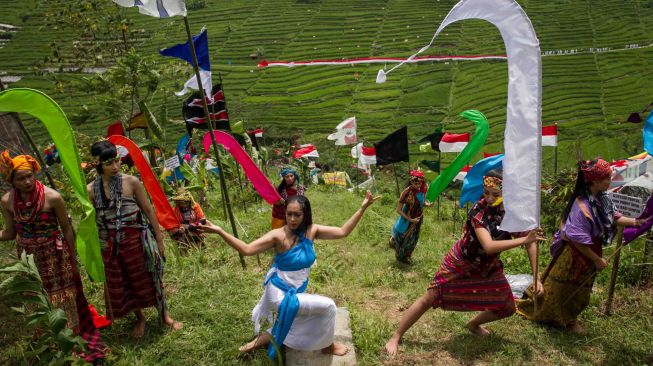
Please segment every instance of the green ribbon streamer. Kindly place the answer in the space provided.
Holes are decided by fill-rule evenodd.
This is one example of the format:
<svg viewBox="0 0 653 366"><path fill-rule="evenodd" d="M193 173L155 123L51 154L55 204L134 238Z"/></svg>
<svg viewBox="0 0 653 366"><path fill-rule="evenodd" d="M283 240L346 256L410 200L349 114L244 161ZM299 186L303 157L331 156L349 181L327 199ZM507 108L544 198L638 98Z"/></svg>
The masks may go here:
<svg viewBox="0 0 653 366"><path fill-rule="evenodd" d="M431 202L435 201L438 197L461 170L481 148L484 144L487 138L489 129L489 124L485 116L480 111L474 110L467 110L458 115L472 122L476 125L476 129L472 139L451 164L445 169L441 173L430 185L426 195L426 199Z"/></svg>
<svg viewBox="0 0 653 366"><path fill-rule="evenodd" d="M26 88L13 88L0 92L0 112L16 112L29 114L40 120L46 128L57 148L63 166L71 182L74 191L83 208L84 214L80 221L76 237L76 247L80 260L93 280L103 282L105 278L104 269L95 217L95 210L93 205L90 201L87 193L85 177L81 168L77 146L72 129L64 112L55 101L45 94L37 90Z"/></svg>

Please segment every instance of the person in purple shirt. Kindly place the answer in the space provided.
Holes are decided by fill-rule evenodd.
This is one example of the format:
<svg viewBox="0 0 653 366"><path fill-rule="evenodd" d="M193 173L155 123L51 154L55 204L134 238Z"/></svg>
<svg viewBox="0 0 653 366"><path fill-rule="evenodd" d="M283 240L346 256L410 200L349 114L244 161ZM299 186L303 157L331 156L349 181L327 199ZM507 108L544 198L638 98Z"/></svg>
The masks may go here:
<svg viewBox="0 0 653 366"><path fill-rule="evenodd" d="M573 194L562 214L561 226L554 236L551 249L552 259L541 279L545 291L538 298L537 313L535 309L532 288L527 289L524 299L517 301L517 312L529 320L551 323L575 333L585 332L578 320L579 315L588 306L592 287L597 272L607 267L609 263L603 258L602 248L611 242L616 226L640 226L645 220L626 217L616 211L612 202L606 192L611 183L612 170L606 160L596 159L579 162L576 183Z"/></svg>

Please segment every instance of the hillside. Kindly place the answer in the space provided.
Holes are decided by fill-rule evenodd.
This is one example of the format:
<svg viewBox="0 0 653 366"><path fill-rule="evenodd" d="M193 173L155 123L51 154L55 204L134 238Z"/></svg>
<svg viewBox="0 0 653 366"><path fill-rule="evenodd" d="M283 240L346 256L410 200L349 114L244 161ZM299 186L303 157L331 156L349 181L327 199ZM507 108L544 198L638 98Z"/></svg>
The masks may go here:
<svg viewBox="0 0 653 366"><path fill-rule="evenodd" d="M479 109L487 115L491 125L489 152L499 151L503 133L507 84L507 67L505 61L459 61L422 63L401 68L383 85L374 84L375 76L381 65L325 66L258 69L256 65L259 60L302 60L365 57L406 57L427 43L440 22L456 1L390 0L258 1L188 0L188 4L207 6L188 12L194 31L207 25L213 69L222 75L231 120L244 119L249 126L274 127L273 133L286 134L287 129L305 132L304 141L327 145L321 138L346 116L357 115L361 137L375 142L400 125L408 124L410 138L418 138L431 131L435 122L446 120L448 130L467 131L471 126L451 118L466 109ZM652 87L647 79L651 72L653 32L645 23L653 13L650 0L608 0L599 2L570 0L538 1L519 1L531 19L540 41L543 56L543 124L560 123L560 165L571 164L576 139L580 136L585 156L600 154L609 159L620 158L641 151L641 126L622 122L627 115L649 103ZM49 15L66 1L6 0L0 4L0 22L20 27L10 38L0 51L0 74L23 77L10 87L33 87L49 92L71 117L80 112L81 105L88 105L92 118L74 128L89 135L103 135L107 124L112 121L88 96L73 90L56 91L48 76L33 72L33 67L50 53L48 45L54 41L65 49L77 38L74 32L43 27ZM426 55L447 55L504 54L504 49L498 32L491 24L480 21L466 21L449 26ZM137 15L135 9L120 10L140 26L152 31L153 37L144 36L132 42L141 53L185 41L181 19L163 20ZM170 95L167 99L171 118L181 119L180 99ZM192 73L190 68L167 85L180 86ZM42 142L47 139L34 123L30 127ZM264 54L258 61L250 58L257 50ZM545 160L552 156L553 149L544 149ZM413 145L414 160L422 159ZM70 73L61 76L75 78L83 75ZM103 60L106 67L112 60Z"/></svg>

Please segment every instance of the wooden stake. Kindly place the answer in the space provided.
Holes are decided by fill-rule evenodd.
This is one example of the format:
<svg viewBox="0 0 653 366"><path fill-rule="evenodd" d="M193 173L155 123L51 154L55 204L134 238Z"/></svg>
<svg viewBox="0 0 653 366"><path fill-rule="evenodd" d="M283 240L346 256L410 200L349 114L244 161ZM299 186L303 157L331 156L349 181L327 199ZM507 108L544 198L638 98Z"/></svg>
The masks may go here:
<svg viewBox="0 0 653 366"><path fill-rule="evenodd" d="M609 316L611 313L615 287L618 273L618 269L620 258L620 252L623 246L623 228L621 225L618 230L617 237L617 248L614 254L614 256L610 282L608 290L608 296L606 302L604 314Z"/></svg>
<svg viewBox="0 0 653 366"><path fill-rule="evenodd" d="M213 148L219 170L220 183L224 196L224 201L227 207L227 211L233 234L238 239L238 234L233 213L230 202L224 175L224 170L221 162L219 149L213 133L214 132L211 119L201 78L199 68L195 47L193 41L187 16L184 16L183 18L193 61L193 65L198 87L202 101ZM239 252L239 257L242 268L247 268L243 257Z"/></svg>

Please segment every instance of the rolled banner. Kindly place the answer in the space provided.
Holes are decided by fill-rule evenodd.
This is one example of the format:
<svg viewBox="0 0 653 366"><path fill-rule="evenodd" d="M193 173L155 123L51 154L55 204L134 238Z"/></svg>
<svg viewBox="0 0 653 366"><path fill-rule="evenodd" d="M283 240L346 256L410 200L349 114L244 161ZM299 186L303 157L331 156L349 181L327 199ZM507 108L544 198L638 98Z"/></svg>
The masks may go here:
<svg viewBox="0 0 653 366"><path fill-rule="evenodd" d="M0 112L13 112L26 113L33 116L45 126L58 151L61 162L72 186L73 190L83 209L83 214L77 229L75 245L81 262L92 279L99 282L103 282L105 278L103 261L101 256L99 238L95 218L95 209L88 196L84 174L82 170L76 141L68 120L64 112L55 101L45 94L36 90L25 88L14 88L0 92Z"/></svg>
<svg viewBox="0 0 653 366"><path fill-rule="evenodd" d="M476 127L475 132L469 143L450 165L445 169L441 173L430 185L426 195L427 200L433 202L444 190L454 178L471 159L481 148L484 144L487 138L489 129L489 124L485 116L480 111L474 110L466 110L459 115L474 123Z"/></svg>
<svg viewBox="0 0 653 366"><path fill-rule="evenodd" d="M263 174L251 158L232 136L226 132L218 130L213 131L216 142L224 147L234 158L238 164L242 167L245 174L256 190L263 199L271 205L279 201L281 197L267 177ZM212 144L210 132L207 132L203 138L203 144L205 152L208 156Z"/></svg>
<svg viewBox="0 0 653 366"><path fill-rule="evenodd" d="M165 194L151 168L139 147L131 140L126 137L117 135L112 135L107 140L116 145L120 145L126 149L141 177L144 186L151 199L154 206L157 219L160 225L169 230L179 228L180 224Z"/></svg>

